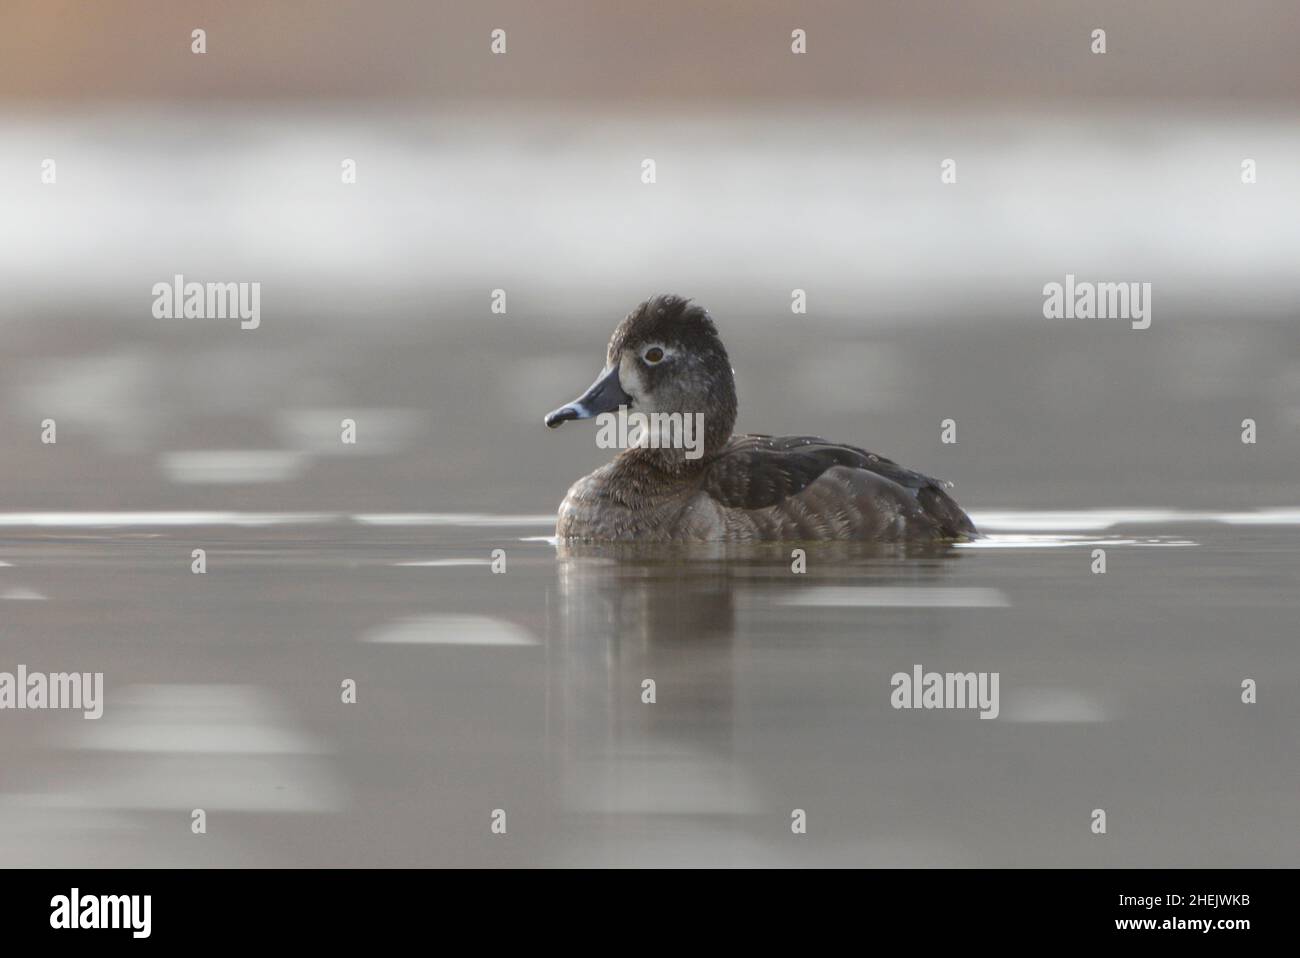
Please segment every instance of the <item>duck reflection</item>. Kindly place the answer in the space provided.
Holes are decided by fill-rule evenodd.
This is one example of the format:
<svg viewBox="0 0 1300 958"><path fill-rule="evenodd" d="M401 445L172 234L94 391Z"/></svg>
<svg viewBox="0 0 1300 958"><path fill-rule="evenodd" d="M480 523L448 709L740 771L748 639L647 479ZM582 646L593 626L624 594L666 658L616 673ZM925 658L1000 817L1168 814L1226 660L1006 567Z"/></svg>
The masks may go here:
<svg viewBox="0 0 1300 958"><path fill-rule="evenodd" d="M753 655L757 645L779 641L781 603L814 583L891 584L938 577L956 553L947 545L899 546L841 543L561 544L557 546L558 602L553 604L548 658L552 683L548 697L549 740L564 802L570 812L595 816L609 828L619 814L699 815L756 812L761 808L761 771L744 763L745 739L773 718L762 694L771 658Z"/></svg>

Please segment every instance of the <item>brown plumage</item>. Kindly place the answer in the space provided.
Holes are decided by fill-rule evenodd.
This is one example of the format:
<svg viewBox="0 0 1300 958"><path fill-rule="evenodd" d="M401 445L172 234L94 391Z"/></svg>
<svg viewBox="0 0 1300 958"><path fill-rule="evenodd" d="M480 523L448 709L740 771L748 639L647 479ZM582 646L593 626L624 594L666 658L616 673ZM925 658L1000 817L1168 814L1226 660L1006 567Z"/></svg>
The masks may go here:
<svg viewBox="0 0 1300 958"><path fill-rule="evenodd" d="M564 540L663 542L703 540L748 541L800 541L852 540L890 543L972 538L978 534L972 522L945 490L945 484L855 446L837 444L815 437L731 436L737 409L733 370L713 323L704 309L678 297L659 296L642 303L617 327L608 346L606 368L585 395L547 415L546 424L553 427L568 419L588 418L624 407L644 413L704 414L701 456L682 448L630 448L572 486L560 507L556 534Z"/></svg>

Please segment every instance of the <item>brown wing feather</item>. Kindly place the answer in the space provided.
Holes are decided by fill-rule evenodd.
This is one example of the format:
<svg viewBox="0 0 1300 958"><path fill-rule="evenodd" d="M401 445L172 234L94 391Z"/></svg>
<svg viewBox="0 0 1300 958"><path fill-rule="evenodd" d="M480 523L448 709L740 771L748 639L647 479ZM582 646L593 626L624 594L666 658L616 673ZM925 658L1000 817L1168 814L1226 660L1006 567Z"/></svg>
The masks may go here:
<svg viewBox="0 0 1300 958"><path fill-rule="evenodd" d="M865 475L851 488L838 489L843 508L865 513L877 502L881 511L904 516L904 520L931 528L923 530L945 539L978 536L974 524L947 492L944 483L858 447L830 442L817 437L774 437L762 435L736 436L708 468L702 488L723 507L752 511L783 505L789 512L803 509L802 493L834 467L865 471L881 481L870 481ZM830 487L815 496L816 500L826 499Z"/></svg>

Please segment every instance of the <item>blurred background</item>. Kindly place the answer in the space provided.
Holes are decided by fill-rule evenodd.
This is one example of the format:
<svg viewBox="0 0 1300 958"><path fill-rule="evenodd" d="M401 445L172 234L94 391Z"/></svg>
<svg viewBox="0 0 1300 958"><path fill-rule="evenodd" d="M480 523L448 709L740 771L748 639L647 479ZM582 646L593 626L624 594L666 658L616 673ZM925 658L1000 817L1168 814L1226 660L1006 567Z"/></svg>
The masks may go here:
<svg viewBox="0 0 1300 958"><path fill-rule="evenodd" d="M1294 436L1300 417L1295 255L1300 245L1300 78L1290 46L1300 15L1293 3L678 3L103 3L14 1L0 15L0 191L4 402L0 415L11 508L222 506L230 487L184 480L169 453L272 450L271 466L241 476L240 501L259 508L387 507L552 510L571 479L603 458L581 430L543 434L539 417L591 381L612 326L645 295L664 290L698 298L717 318L740 377L742 430L828 433L958 481L964 498L992 506L1249 505L1297 501ZM1065 277L1153 283L1153 327L1134 332L1122 322L1044 320L1042 286ZM192 280L262 283L262 328L152 318L152 286L179 273ZM358 420L361 441L344 456L331 455L343 412ZM1264 441L1244 451L1237 437L1243 417L1256 418ZM39 444L44 417L60 423L58 453ZM941 445L939 420L958 419L958 444ZM507 30L507 54L491 55L489 33ZM207 54L191 54L191 29L207 30ZM1242 185L1241 160L1257 161L1258 183ZM807 30L808 53L790 53L794 28ZM1107 53L1090 53L1092 29L1106 29ZM808 314L791 314L794 288L807 291ZM957 161L957 183L940 184L943 159ZM491 313L491 290L506 290L507 313ZM43 159L57 161L57 184L41 183ZM641 183L642 159L656 160L657 183ZM342 160L356 160L356 184L341 183Z"/></svg>
<svg viewBox="0 0 1300 958"><path fill-rule="evenodd" d="M1295 267L1300 246L1300 8L1290 2L576 2L8 0L0 11L0 442L3 451L1 667L108 668L110 737L43 715L0 721L3 764L2 863L132 863L415 864L612 862L790 861L750 823L739 837L710 815L788 813L790 785L811 780L839 802L840 837L798 861L864 864L1094 864L1086 831L1072 844L1052 820L1063 776L1127 769L1140 804L1176 803L1165 825L1124 846L1129 864L1295 863L1295 767L1275 714L1231 798L1235 839L1189 840L1207 814L1180 736L1221 734L1222 716L1170 717L1218 668L1231 696L1243 664L1215 635L1258 636L1249 662L1295 687L1292 530L1240 532L1243 514L1300 505L1300 315ZM545 431L540 417L590 384L616 321L657 291L693 296L714 314L738 374L741 431L826 434L945 478L989 531L1037 531L1055 539L923 566L839 558L812 573L844 586L937 581L1003 590L1010 609L982 611L980 657L1039 671L1019 711L1031 731L998 747L899 726L898 741L859 734L845 718L866 686L965 631L962 610L850 618L842 610L787 612L759 566L647 567L558 562L544 536L567 485L608 457L583 427ZM1042 288L1065 278L1152 284L1152 323L1044 319ZM261 325L153 317L154 283L260 282ZM201 806L183 782L232 783L226 805L258 823L196 850L184 826L161 845L149 814ZM534 794L541 827L503 852L465 839L502 792ZM1142 550L1118 595L1079 594L1085 550L1104 534ZM687 682L689 708L667 727L635 728L644 662ZM223 729L217 745L158 746L150 730L175 724ZM341 674L365 674L372 713L338 718ZM1098 667L1095 640L1156 681L1127 686ZM956 763L990 818L937 787ZM189 550L203 542L225 557L206 580L189 575ZM467 631L511 663L437 648ZM480 566L496 546L525 557L500 580ZM1159 516L1238 517L1203 535ZM293 514L254 534L233 513ZM378 661L365 637L402 622ZM719 638L689 654L671 641L695 633ZM1150 509L1136 536L1114 516ZM356 420L357 445L339 443L341 419ZM1067 743L1040 737L1053 721L1069 726ZM1258 422L1258 444L1239 441L1244 418ZM829 769L884 769L837 782ZM44 419L57 421L57 444L40 442ZM791 313L793 289L806 290L807 314ZM807 53L791 53L793 29L807 31ZM939 441L946 418L957 421L957 444ZM1134 620L1149 641L1126 653ZM1188 638L1211 659L1182 659Z"/></svg>

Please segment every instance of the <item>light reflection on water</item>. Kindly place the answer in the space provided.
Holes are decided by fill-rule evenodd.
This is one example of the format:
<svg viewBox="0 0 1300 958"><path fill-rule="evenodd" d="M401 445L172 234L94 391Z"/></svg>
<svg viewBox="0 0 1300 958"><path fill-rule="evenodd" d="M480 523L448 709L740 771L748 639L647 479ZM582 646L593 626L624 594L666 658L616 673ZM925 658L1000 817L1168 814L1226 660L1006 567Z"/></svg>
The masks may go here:
<svg viewBox="0 0 1300 958"><path fill-rule="evenodd" d="M956 543L953 548L966 549L1027 549L1102 546L1175 547L1196 546L1196 541L1176 537L1138 538L1110 537L1093 537L1078 535L1025 534L1015 535L989 534L983 538L969 542Z"/></svg>

